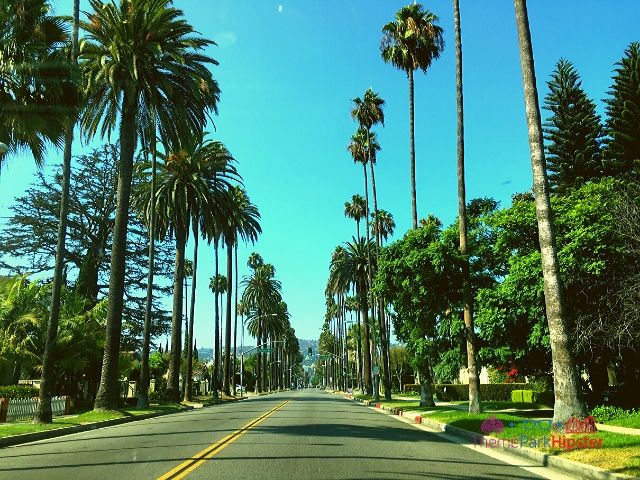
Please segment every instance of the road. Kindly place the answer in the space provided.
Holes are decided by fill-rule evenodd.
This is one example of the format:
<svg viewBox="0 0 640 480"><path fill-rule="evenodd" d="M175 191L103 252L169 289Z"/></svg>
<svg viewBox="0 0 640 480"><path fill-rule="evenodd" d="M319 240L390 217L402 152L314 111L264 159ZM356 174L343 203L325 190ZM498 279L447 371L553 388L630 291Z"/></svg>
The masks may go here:
<svg viewBox="0 0 640 480"><path fill-rule="evenodd" d="M314 390L299 390L252 398L245 400L42 441L0 450L0 479L23 480L80 480L172 479L187 478L191 480L220 479L252 480L411 479L505 479L541 478L536 472L550 478L564 478L541 467L521 468L524 463L520 459L511 460L511 465L466 446L450 442L440 432L428 432L338 396Z"/></svg>

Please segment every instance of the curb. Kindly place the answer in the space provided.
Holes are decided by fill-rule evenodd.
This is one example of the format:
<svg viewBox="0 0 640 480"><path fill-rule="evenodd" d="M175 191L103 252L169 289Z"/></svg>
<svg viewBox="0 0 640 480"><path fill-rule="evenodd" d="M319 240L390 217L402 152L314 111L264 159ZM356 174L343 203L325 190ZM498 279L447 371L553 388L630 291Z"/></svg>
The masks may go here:
<svg viewBox="0 0 640 480"><path fill-rule="evenodd" d="M192 406L188 406L183 408L178 408L166 411L156 412L142 415L119 418L104 421L49 430L41 432L37 432L22 434L0 438L0 448L22 444L47 439L59 437L75 433L78 433L132 422L196 409Z"/></svg>
<svg viewBox="0 0 640 480"><path fill-rule="evenodd" d="M618 480L638 478L626 475L613 473L598 467L593 466L541 452L527 447L522 447L514 449L503 449L503 451L517 457L525 458L541 466L550 467L575 476L582 479L597 480ZM469 431L427 418L417 414L412 420L416 423L425 425L435 430L441 431L472 442L477 441L479 435ZM407 411L407 416L401 409L386 407L378 403L374 403L369 400L352 399L364 405L387 411L393 415L402 416L406 418L411 418L411 412Z"/></svg>

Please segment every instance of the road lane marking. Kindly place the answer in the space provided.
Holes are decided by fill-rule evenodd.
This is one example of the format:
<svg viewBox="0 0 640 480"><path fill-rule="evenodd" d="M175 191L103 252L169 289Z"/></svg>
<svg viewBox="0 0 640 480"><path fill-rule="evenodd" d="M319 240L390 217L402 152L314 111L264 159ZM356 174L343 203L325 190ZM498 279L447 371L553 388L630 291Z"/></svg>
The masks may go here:
<svg viewBox="0 0 640 480"><path fill-rule="evenodd" d="M239 429L212 444L192 457L158 478L157 480L177 480L181 479L204 463L207 460L211 458L252 428L256 426L292 400L287 400L259 417L250 421Z"/></svg>

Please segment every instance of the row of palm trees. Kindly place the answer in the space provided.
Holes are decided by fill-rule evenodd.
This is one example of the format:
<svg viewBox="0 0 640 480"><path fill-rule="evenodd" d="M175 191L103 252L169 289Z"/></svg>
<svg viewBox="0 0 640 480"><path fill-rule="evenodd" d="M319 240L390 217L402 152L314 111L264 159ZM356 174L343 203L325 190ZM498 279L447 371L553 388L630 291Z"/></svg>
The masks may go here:
<svg viewBox="0 0 640 480"><path fill-rule="evenodd" d="M350 203L345 204L345 215L356 220L357 238L336 249L332 257L327 291L327 295L336 295L339 302L346 291L353 286L359 299L364 328L362 362L364 390L371 394L371 356L376 350L376 326L379 332L383 364L385 397L390 386L388 367L389 329L385 322L385 300L372 298L369 292L381 243L379 221L382 215L377 206L374 164L380 147L371 128L377 124L384 125L383 100L369 88L362 98L354 99L351 115L360 124L348 147L354 160L362 163L366 197L354 196ZM554 420L563 420L573 414L585 415L585 407L580 394L576 364L571 353L566 323L545 166L543 139L535 78L534 60L527 11L526 0L514 0L533 173L533 179L544 280L545 303L550 333L556 402ZM440 57L444 47L443 29L438 25L438 17L415 2L398 10L393 21L382 27L381 57L385 61L406 73L409 85L409 144L412 227L418 228L415 171L414 98L414 72L419 69L426 73L432 63ZM467 245L464 145L464 117L461 26L459 0L453 0L456 60L457 158L459 247L464 258L462 298L467 350L467 363L469 378L469 412L474 413L481 411L473 314L473 297L471 292ZM366 163L370 165L374 207L372 227L375 234L375 245L370 238L370 212ZM359 221L365 219L366 238L361 238ZM378 326L374 321L376 305L378 309Z"/></svg>
<svg viewBox="0 0 640 480"><path fill-rule="evenodd" d="M220 90L210 68L218 62L202 52L215 42L200 37L170 0L88 0L87 21L80 21L80 0L75 0L71 35L66 20L49 15L49 4L44 0L19 0L12 11L0 11L1 16L13 23L2 31L2 58L12 60L2 69L3 91L2 135L10 149L0 160L27 147L40 162L47 142L64 147L62 197L51 307L43 358L42 383L37 421L51 422L51 390L59 320L71 172L70 168L75 125L86 142L118 132L119 152L117 201L110 269L106 332L101 377L94 408L116 409L119 395L118 368L123 306L125 257L129 216L134 213L143 216L150 231L147 302L144 328L139 406L148 405L149 359L155 240L170 237L176 244L171 341L167 396L178 401L181 352L183 287L185 275L185 251L188 239L193 233L194 251L190 322L187 329L187 379L191 379L198 239L214 243L217 275L218 249L223 243L227 252L227 301L223 393L230 394L230 343L233 284L233 255L240 240L254 242L260 232L259 213L243 189L234 159L222 143L208 140L204 127L217 111ZM134 155L142 152L146 161L134 166ZM191 387L185 387L185 398L190 398ZM79 43L80 28L84 35Z"/></svg>

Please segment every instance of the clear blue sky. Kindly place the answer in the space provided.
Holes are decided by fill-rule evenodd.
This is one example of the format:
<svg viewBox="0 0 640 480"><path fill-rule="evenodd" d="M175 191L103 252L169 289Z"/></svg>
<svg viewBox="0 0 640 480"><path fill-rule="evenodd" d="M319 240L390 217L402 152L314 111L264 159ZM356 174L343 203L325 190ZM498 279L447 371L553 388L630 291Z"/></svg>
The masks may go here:
<svg viewBox="0 0 640 480"><path fill-rule="evenodd" d="M386 127L377 129L382 150L378 157L377 177L379 206L395 215L397 239L410 227L408 132L408 88L405 74L382 62L379 51L380 29L405 2L383 0L353 0L257 1L253 2L178 0L173 2L202 34L219 44L207 52L221 63L213 70L223 90L214 138L225 143L237 159L249 194L261 211L264 233L255 247L241 248L242 276L247 254L255 250L276 268L298 337L317 338L324 314L324 289L332 250L355 233L355 224L343 216L343 204L355 193L363 193L362 169L354 165L345 147L356 127L349 117L350 100L372 86L386 102ZM507 0L488 2L461 0L464 70L467 183L468 198L491 195L507 205L513 193L530 189L531 177L513 3ZM603 112L602 101L609 87L612 68L630 42L639 40L640 1L628 0L606 3L597 0L529 1L529 12L540 96L546 95L546 81L559 57L573 61L582 76L585 89ZM426 75L416 75L415 119L418 207L419 218L433 212L449 225L456 217L456 177L455 66L452 0L437 0L423 3L438 16L445 33L445 52ZM212 345L212 296L206 288L213 271L213 252L201 248L196 328L198 346ZM30 158L13 158L0 176L0 216L6 216L12 199L25 190L36 170ZM57 13L71 15L72 0L51 0ZM60 164L62 153L52 150L47 164ZM81 9L89 9L88 1L81 0Z"/></svg>

